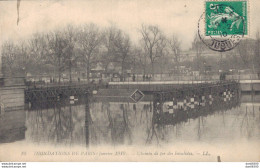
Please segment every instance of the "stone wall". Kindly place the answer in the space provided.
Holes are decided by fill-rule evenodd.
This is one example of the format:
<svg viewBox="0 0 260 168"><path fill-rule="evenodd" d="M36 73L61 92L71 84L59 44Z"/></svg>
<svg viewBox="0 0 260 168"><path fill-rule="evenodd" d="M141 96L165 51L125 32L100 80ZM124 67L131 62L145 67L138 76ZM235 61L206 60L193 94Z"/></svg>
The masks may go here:
<svg viewBox="0 0 260 168"><path fill-rule="evenodd" d="M0 107L5 110L3 111L6 112L14 110L24 109L24 86L16 87L12 86L14 87L0 87L0 104L4 107ZM1 113L3 113L2 111Z"/></svg>

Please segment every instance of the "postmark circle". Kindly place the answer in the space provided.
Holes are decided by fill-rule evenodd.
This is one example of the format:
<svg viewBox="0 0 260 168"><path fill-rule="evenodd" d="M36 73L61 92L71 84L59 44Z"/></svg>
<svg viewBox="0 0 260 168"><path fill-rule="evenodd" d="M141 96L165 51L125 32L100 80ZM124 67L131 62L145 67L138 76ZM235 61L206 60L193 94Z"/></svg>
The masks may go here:
<svg viewBox="0 0 260 168"><path fill-rule="evenodd" d="M214 51L223 52L231 50L235 48L239 43L244 36L245 32L245 22L243 17L236 15L236 17L233 16L235 12L234 11L232 7L225 5L221 5L221 8L225 11L227 11L227 13L222 12L209 16L204 12L201 16L198 22L198 33L199 37L204 44L209 48ZM236 29L235 24L239 25L242 24L242 32L241 29ZM209 27L211 31L207 30L205 30ZM235 20L233 21L233 23L231 19ZM235 28L235 31L231 31L234 30ZM211 24L206 24L209 23Z"/></svg>

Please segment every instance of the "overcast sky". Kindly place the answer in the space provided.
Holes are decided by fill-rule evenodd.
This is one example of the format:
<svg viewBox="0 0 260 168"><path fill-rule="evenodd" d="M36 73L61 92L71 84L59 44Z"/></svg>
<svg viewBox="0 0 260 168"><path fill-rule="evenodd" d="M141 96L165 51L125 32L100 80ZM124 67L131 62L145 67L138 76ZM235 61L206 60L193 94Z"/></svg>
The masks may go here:
<svg viewBox="0 0 260 168"><path fill-rule="evenodd" d="M149 24L156 24L168 35L173 34L177 34L181 40L183 49L188 49L191 45L192 40L197 30L197 24L200 17L204 10L204 0L122 0L85 0L73 0L69 1L59 0L54 0L50 1L46 0L30 1L21 0L20 9L20 21L18 27L16 23L17 19L17 4L16 0L11 1L0 1L0 43L6 40L11 40L26 39L36 32L44 32L59 28L70 23L76 25L92 22L103 27L108 26L112 23L114 23L120 28L129 34L133 42L136 42L140 37L138 30L142 23ZM260 0L250 0L250 33L253 37L257 28L259 29L260 25Z"/></svg>

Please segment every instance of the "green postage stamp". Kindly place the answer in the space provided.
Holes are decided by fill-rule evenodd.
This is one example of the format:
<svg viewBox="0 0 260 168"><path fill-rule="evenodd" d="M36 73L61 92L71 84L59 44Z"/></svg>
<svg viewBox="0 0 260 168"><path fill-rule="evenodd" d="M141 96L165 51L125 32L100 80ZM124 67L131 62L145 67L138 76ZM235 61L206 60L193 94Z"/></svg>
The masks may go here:
<svg viewBox="0 0 260 168"><path fill-rule="evenodd" d="M247 9L248 1L242 1L236 0L238 1L206 1L205 4L205 35L208 36L220 36L224 37L228 35L247 35L248 33L248 20Z"/></svg>
<svg viewBox="0 0 260 168"><path fill-rule="evenodd" d="M205 10L201 16L198 23L198 34L203 43L211 49L215 51L222 52L228 51L234 49L239 43L243 38L249 35L249 25L248 0L207 0L205 3Z"/></svg>

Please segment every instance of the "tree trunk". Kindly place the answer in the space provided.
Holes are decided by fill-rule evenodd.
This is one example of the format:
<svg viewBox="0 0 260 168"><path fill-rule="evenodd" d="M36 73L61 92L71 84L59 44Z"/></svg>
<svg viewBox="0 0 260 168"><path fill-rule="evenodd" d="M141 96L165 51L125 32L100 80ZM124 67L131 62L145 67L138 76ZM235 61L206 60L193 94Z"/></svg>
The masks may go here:
<svg viewBox="0 0 260 168"><path fill-rule="evenodd" d="M90 62L88 58L87 63L87 81L89 84L90 76Z"/></svg>
<svg viewBox="0 0 260 168"><path fill-rule="evenodd" d="M125 78L124 71L124 58L121 64L122 75L120 76L122 76L121 79L122 77L121 81L125 81L124 76Z"/></svg>
<svg viewBox="0 0 260 168"><path fill-rule="evenodd" d="M144 74L146 74L146 57L145 55L144 66Z"/></svg>
<svg viewBox="0 0 260 168"><path fill-rule="evenodd" d="M59 77L58 82L60 85L61 73L61 68L60 63L61 65L60 61L61 63L60 58L60 57L59 55L58 62L58 79Z"/></svg>
<svg viewBox="0 0 260 168"><path fill-rule="evenodd" d="M153 61L151 62L152 66L152 77L154 77L154 62Z"/></svg>
<svg viewBox="0 0 260 168"><path fill-rule="evenodd" d="M68 82L72 83L71 68L72 64L71 66L71 60L70 58L69 65L69 69L70 81Z"/></svg>
<svg viewBox="0 0 260 168"><path fill-rule="evenodd" d="M199 62L199 57L197 53L197 71L201 70L200 69Z"/></svg>

